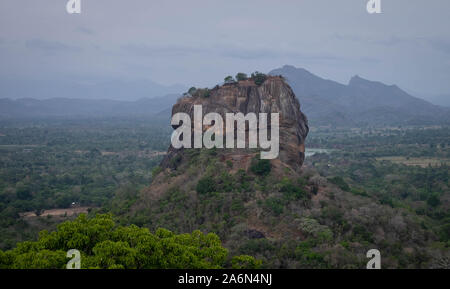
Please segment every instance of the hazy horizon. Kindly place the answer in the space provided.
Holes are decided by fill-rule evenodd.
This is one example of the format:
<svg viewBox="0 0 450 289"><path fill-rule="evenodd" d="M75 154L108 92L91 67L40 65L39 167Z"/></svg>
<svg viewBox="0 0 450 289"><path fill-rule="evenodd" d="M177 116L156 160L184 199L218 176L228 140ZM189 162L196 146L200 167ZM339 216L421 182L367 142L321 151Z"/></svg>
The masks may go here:
<svg viewBox="0 0 450 289"><path fill-rule="evenodd" d="M182 87L215 85L227 75L241 71L248 73L256 70L267 72L287 64L303 68L321 77L346 84L354 74L370 80L397 85L413 95L431 101L433 95L450 95L450 30L450 3L446 1L382 1L383 14L371 15L365 11L366 0L332 1L246 1L122 1L82 0L82 14L69 16L65 9L66 1L32 1L4 0L0 4L0 76L3 83L8 83L27 91L33 90L36 83L60 85L67 90L76 85L98 85L120 81L127 83L148 83L155 85Z"/></svg>

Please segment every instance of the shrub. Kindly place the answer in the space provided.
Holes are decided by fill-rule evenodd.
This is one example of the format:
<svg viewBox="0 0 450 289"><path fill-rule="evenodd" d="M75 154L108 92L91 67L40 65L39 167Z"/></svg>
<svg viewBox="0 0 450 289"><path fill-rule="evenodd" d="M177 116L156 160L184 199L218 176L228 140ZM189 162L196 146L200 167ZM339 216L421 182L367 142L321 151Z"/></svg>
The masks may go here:
<svg viewBox="0 0 450 289"><path fill-rule="evenodd" d="M450 238L450 223L448 223L441 226L439 233L439 237L441 241L445 242L449 242Z"/></svg>
<svg viewBox="0 0 450 289"><path fill-rule="evenodd" d="M244 254L252 254L268 252L276 250L275 246L267 239L265 238L261 238L263 239L251 239L246 242L242 245L240 246L239 251Z"/></svg>
<svg viewBox="0 0 450 289"><path fill-rule="evenodd" d="M282 200L281 200L277 198L274 197L266 199L265 203L265 207L272 211L276 216L281 215L279 214L283 213L284 207Z"/></svg>
<svg viewBox="0 0 450 289"><path fill-rule="evenodd" d="M355 188L351 188L351 193L355 195L358 195L368 197L369 195L367 193L364 189Z"/></svg>
<svg viewBox="0 0 450 289"><path fill-rule="evenodd" d="M196 91L197 90L196 87L191 87L188 91L189 94L193 95Z"/></svg>
<svg viewBox="0 0 450 289"><path fill-rule="evenodd" d="M368 232L367 228L362 225L361 225L358 224L353 227L353 241L365 241L371 243L373 243L373 235L369 230Z"/></svg>
<svg viewBox="0 0 450 289"><path fill-rule="evenodd" d="M152 178L155 178L161 171L162 173L162 168L158 166L157 166L153 168L151 172L152 174Z"/></svg>
<svg viewBox="0 0 450 289"><path fill-rule="evenodd" d="M209 97L211 93L210 89L206 88L199 88L194 90L192 95L195 97L202 97L206 98Z"/></svg>
<svg viewBox="0 0 450 289"><path fill-rule="evenodd" d="M346 191L350 191L350 187L345 181L342 177L338 176L336 176L332 178L328 178L328 182L329 181L334 184L338 186L341 190Z"/></svg>
<svg viewBox="0 0 450 289"><path fill-rule="evenodd" d="M16 195L18 199L23 200L30 200L32 197L32 193L30 189L28 187L24 186L19 186L16 190Z"/></svg>
<svg viewBox="0 0 450 289"><path fill-rule="evenodd" d="M172 158L171 158L169 162L170 166L174 168L174 167L176 168L181 162L182 158L181 154L178 154L176 155Z"/></svg>
<svg viewBox="0 0 450 289"><path fill-rule="evenodd" d="M436 193L432 193L434 194L431 194L427 200L427 204L432 207L436 207L440 205L441 201L440 203L439 195Z"/></svg>
<svg viewBox="0 0 450 289"><path fill-rule="evenodd" d="M251 163L250 170L254 173L261 176L265 176L269 174L271 170L271 165L270 160L264 159L260 159L259 157L255 157L252 161Z"/></svg>
<svg viewBox="0 0 450 289"><path fill-rule="evenodd" d="M259 86L260 85L264 83L267 78L268 77L264 74L257 71L253 73L252 72L251 78L254 80L255 84Z"/></svg>
<svg viewBox="0 0 450 289"><path fill-rule="evenodd" d="M232 76L228 76L224 78L224 82L227 83L233 83L234 81L233 77Z"/></svg>
<svg viewBox="0 0 450 289"><path fill-rule="evenodd" d="M216 156L218 154L217 151L217 147L214 147L208 150L208 154L211 156ZM215 138L215 135L214 136Z"/></svg>
<svg viewBox="0 0 450 289"><path fill-rule="evenodd" d="M304 217L306 218L301 218L299 224L299 229L310 237L314 237L319 243L329 242L333 239L333 234L329 227L320 224L316 219L308 218Z"/></svg>
<svg viewBox="0 0 450 289"><path fill-rule="evenodd" d="M216 189L216 185L212 178L208 177L203 177L205 178L200 179L198 183L197 182L196 191L200 194L206 194L214 192Z"/></svg>
<svg viewBox="0 0 450 289"><path fill-rule="evenodd" d="M300 199L306 196L305 192L299 187L294 185L289 179L286 178L282 180L281 185L280 191L283 192L285 197L289 200Z"/></svg>
<svg viewBox="0 0 450 289"><path fill-rule="evenodd" d="M311 268L311 267L316 268L326 268L327 266L327 262L326 264L324 256L325 257L323 253L319 253L312 250L312 242L308 241L301 242L297 247L295 251L296 259L300 261L303 266Z"/></svg>
<svg viewBox="0 0 450 289"><path fill-rule="evenodd" d="M205 89L202 95L205 99L206 98L210 97L211 93L212 92L208 89Z"/></svg>
<svg viewBox="0 0 450 289"><path fill-rule="evenodd" d="M249 79L248 78L247 74L243 73L239 72L241 73L237 73L236 77L235 77L237 81L241 81Z"/></svg>
<svg viewBox="0 0 450 289"><path fill-rule="evenodd" d="M246 255L240 255L242 256L237 256L233 257L231 261L232 267L234 269L259 269L261 266L261 260L254 259L253 257Z"/></svg>
<svg viewBox="0 0 450 289"><path fill-rule="evenodd" d="M318 185L314 184L311 189L311 192L315 195L318 193L319 189Z"/></svg>

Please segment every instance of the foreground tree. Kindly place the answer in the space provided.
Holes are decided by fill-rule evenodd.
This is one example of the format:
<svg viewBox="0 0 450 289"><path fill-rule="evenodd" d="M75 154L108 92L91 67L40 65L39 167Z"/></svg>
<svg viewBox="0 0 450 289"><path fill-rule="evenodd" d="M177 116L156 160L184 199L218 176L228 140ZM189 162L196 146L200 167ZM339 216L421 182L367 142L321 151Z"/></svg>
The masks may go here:
<svg viewBox="0 0 450 289"><path fill-rule="evenodd" d="M83 214L75 220L62 223L55 232L49 233L45 231L41 232L38 241L19 243L15 249L4 252L0 251L0 268L51 268L64 269L69 260L66 256L68 250L73 249L79 250L81 254L81 268L115 268L134 269L171 268L196 269L223 268L228 261L228 250L222 247L219 237L213 233L205 234L197 230L189 234L175 234L165 229L159 229L153 234L146 228L141 228L134 225L126 226L116 226L111 215L98 215L94 218L89 218ZM254 268L259 266L260 262L249 256L237 256L230 261L233 267L243 267Z"/></svg>

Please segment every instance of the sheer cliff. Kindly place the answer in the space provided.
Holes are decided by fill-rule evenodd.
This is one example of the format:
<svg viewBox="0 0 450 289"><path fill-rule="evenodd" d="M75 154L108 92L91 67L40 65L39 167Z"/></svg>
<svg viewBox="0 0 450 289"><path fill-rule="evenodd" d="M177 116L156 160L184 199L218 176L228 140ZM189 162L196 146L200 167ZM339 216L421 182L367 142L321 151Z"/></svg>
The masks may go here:
<svg viewBox="0 0 450 289"><path fill-rule="evenodd" d="M191 95L182 98L173 106L172 115L181 112L189 114L192 121L194 119L194 105L201 105L204 116L208 113L213 112L220 114L224 120L226 113L236 113L240 112L244 114L251 113L258 115L261 113L279 113L279 143L280 147L279 160L284 165L297 171L301 168L304 160L304 156L305 148L304 143L309 130L306 116L300 110L300 104L289 85L281 77L271 76L266 79L261 85L256 85L254 81L247 80L226 84L222 86L218 86L207 92L207 97L205 97L205 91L197 91ZM182 154L177 154L177 150L171 147L166 158L163 162L163 167L170 167L174 168L174 164L173 160L175 156L182 157ZM241 154L242 150L232 149L225 149L227 154ZM269 136L271 130L269 125ZM203 130L207 129L204 125Z"/></svg>

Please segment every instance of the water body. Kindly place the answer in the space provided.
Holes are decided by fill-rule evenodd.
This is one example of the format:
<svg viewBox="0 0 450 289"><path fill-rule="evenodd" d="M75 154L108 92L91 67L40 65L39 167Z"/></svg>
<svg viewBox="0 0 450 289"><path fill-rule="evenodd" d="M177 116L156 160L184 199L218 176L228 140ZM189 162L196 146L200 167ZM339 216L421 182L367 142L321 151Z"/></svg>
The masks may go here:
<svg viewBox="0 0 450 289"><path fill-rule="evenodd" d="M314 155L318 153L324 153L328 154L333 150L327 149L310 148L306 148L305 151L305 157L309 157Z"/></svg>

